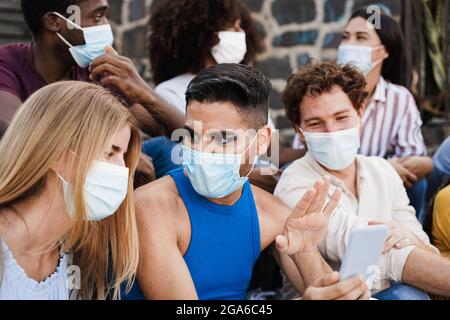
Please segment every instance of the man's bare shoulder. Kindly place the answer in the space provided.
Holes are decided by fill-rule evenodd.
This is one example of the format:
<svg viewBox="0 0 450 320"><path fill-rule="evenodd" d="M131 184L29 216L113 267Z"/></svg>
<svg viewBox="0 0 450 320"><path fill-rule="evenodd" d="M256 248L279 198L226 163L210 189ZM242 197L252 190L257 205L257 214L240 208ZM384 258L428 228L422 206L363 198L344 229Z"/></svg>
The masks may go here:
<svg viewBox="0 0 450 320"><path fill-rule="evenodd" d="M272 194L256 186L252 186L252 190L253 194L258 210L260 216L269 216L271 220L275 219L276 220L284 222L287 218L290 212L289 208L279 199Z"/></svg>
<svg viewBox="0 0 450 320"><path fill-rule="evenodd" d="M135 201L138 213L142 212L153 215L162 215L167 216L168 213L176 211L183 202L180 196L176 185L172 177L167 176L138 188L135 192Z"/></svg>

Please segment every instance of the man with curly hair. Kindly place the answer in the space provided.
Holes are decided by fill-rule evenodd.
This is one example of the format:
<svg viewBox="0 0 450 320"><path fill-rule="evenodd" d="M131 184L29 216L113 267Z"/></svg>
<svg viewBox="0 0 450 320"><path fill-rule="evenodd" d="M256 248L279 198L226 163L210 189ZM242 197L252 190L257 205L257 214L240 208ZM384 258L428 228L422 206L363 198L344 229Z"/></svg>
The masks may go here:
<svg viewBox="0 0 450 320"><path fill-rule="evenodd" d="M340 202L330 219L327 233L319 248L325 259L337 269L341 263L352 230L360 225L386 224L389 230L382 258L379 264L379 281L374 284L373 293L389 287L391 280L392 288L375 296L381 299L393 297L403 299L428 298L426 294L412 287L442 295L450 295L450 261L441 258L438 250L430 244L429 239L415 215L415 211L411 206L401 179L392 166L384 158L358 155L364 102L367 95L365 91L366 83L363 75L350 65L339 65L333 62L313 63L303 67L289 79L283 98L289 119L309 150L305 157L295 162L284 172L274 194L291 208L295 206L296 199L303 196L316 180L325 176L331 176L332 190L339 187L344 191ZM407 284L414 287L398 284Z"/></svg>

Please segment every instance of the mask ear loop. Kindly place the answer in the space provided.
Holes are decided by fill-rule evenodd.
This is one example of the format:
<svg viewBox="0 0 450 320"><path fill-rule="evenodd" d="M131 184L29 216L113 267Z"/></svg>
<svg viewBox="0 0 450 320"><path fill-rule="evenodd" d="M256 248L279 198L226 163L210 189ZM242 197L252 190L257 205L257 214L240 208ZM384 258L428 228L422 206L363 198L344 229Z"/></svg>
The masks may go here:
<svg viewBox="0 0 450 320"><path fill-rule="evenodd" d="M246 152L246 151L250 149L251 146L256 139L259 135L259 131L253 138L252 140L242 154ZM249 172L244 178L248 178L252 171L253 171L257 161L258 156L255 156L255 160L253 162L252 167Z"/></svg>
<svg viewBox="0 0 450 320"><path fill-rule="evenodd" d="M57 12L54 12L52 13L64 20L68 23L75 27L76 28L83 31L83 28L77 24L71 21ZM74 47L58 32L57 31L57 36L70 48Z"/></svg>

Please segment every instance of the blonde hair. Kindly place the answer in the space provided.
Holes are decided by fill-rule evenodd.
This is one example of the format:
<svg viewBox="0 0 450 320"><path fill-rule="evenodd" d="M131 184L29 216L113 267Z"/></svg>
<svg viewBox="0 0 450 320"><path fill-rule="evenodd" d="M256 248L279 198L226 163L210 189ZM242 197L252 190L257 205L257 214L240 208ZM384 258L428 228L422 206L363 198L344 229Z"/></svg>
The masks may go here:
<svg viewBox="0 0 450 320"><path fill-rule="evenodd" d="M77 155L77 175L73 186L75 211L71 229L61 242L63 251L73 254L73 262L81 269L81 287L79 299L93 299L120 298L120 284L125 281L129 282L127 288L131 288L137 268L139 253L133 194L133 179L140 154L140 135L137 122L129 112L111 93L97 85L72 81L63 81L45 87L35 93L21 106L0 143L0 208L10 208L17 203L37 195L43 190L52 165L62 160L64 156L71 152ZM131 137L125 160L126 166L130 169L128 193L123 203L113 216L98 222L90 222L85 220L86 215L83 198L83 184L91 163L109 147L116 133L128 125L131 129Z"/></svg>

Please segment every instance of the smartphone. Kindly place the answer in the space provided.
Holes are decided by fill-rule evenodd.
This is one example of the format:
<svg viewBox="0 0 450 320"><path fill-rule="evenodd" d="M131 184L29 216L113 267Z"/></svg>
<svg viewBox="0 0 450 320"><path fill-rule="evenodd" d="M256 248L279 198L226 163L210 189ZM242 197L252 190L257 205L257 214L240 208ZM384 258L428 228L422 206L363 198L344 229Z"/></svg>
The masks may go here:
<svg viewBox="0 0 450 320"><path fill-rule="evenodd" d="M387 227L384 225L378 225L374 226L362 226L357 228L352 231L340 270L340 276L341 282L356 275L362 275L365 279L369 279L377 270L378 266L387 236Z"/></svg>

